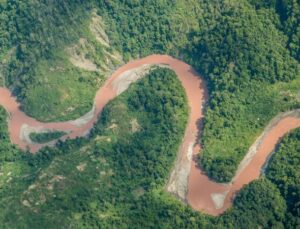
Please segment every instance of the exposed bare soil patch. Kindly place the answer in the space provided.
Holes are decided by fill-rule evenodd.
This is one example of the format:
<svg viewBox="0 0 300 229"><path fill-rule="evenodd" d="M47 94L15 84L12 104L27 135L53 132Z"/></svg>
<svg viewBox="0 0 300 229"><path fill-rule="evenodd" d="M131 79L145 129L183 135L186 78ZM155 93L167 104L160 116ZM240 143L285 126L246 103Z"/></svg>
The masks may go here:
<svg viewBox="0 0 300 229"><path fill-rule="evenodd" d="M99 69L95 63L91 60L86 57L87 56L87 52L84 51L87 50L87 46L89 45L87 40L83 38L82 37L79 41L79 44L77 44L73 46L66 49L66 50L70 57L69 59L72 64L77 67L88 71L99 71Z"/></svg>
<svg viewBox="0 0 300 229"><path fill-rule="evenodd" d="M135 118L130 121L131 127L131 132L133 133L137 132L141 130L141 128L140 124L139 124L137 119Z"/></svg>
<svg viewBox="0 0 300 229"><path fill-rule="evenodd" d="M113 85L114 89L117 93L117 95L119 95L125 91L127 90L130 85L138 80L148 74L151 69L154 65L149 64L145 64L141 66L133 69L128 70L122 73L117 79L113 81ZM157 65L160 67L167 67L169 66L163 65Z"/></svg>
<svg viewBox="0 0 300 229"><path fill-rule="evenodd" d="M109 39L105 31L105 25L101 17L102 16L97 15L95 9L92 13L91 21L89 27L90 31L94 37L99 43L101 47L100 49L91 39L80 38L78 43L75 44L66 49L70 62L75 66L82 69L89 71L98 72L102 74L102 75L106 75L114 69L116 65L118 65L123 62L122 57L117 51L110 47ZM100 59L96 56L101 56L101 59Z"/></svg>
<svg viewBox="0 0 300 229"><path fill-rule="evenodd" d="M97 15L98 14L94 11L92 14L92 17L90 27L91 32L95 35L96 39L103 45L108 47L110 46L109 41L109 39L105 31L105 26L103 20L101 16Z"/></svg>

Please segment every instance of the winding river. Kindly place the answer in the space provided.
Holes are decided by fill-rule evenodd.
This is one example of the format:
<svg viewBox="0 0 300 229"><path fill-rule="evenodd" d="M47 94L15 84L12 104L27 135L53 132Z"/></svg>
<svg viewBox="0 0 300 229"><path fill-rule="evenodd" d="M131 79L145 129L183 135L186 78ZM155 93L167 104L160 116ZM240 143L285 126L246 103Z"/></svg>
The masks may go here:
<svg viewBox="0 0 300 229"><path fill-rule="evenodd" d="M94 108L83 120L79 121L78 120L65 122L43 123L29 117L21 111L15 97L13 97L8 89L4 88L0 88L0 105L4 107L9 114L9 130L11 141L23 149L29 149L32 153L36 152L45 145L54 145L55 141L45 144L35 144L29 141L25 135L26 130L34 130L38 131L43 129L64 131L69 133L60 139L64 140L67 138L75 138L79 136L85 136L93 126L105 105L119 94L118 87L116 87L116 82L125 77L130 77L133 70L144 66L155 65L159 64L168 66L174 70L185 89L188 100L189 108L189 119L181 146L178 155L176 163L172 172L166 189L189 204L192 208L212 215L219 215L231 206L235 193L241 189L242 187L260 176L261 171L267 161L275 146L281 137L294 128L300 127L299 110L294 111L282 114L274 119L250 149L244 160L241 163L233 180L227 184L221 184L210 180L201 170L198 166L195 159L200 150L198 140L200 133L200 126L203 115L203 107L207 92L205 84L201 78L191 66L179 60L166 55L152 55L141 59L129 62L115 71L105 83L97 92L94 101ZM129 84L137 79L131 79Z"/></svg>

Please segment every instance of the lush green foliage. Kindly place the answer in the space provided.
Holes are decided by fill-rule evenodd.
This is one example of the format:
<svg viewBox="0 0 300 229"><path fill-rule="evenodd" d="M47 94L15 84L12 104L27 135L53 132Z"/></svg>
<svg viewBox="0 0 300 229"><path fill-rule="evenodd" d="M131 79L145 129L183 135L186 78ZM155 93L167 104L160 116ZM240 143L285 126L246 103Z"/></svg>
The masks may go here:
<svg viewBox="0 0 300 229"><path fill-rule="evenodd" d="M269 10L268 14L274 12L274 11L278 14L280 18L280 22L279 27L288 37L288 47L294 57L300 62L300 2L296 0L269 0L265 1L259 0L249 0L250 3L254 5L257 9L262 11L265 10Z"/></svg>
<svg viewBox="0 0 300 229"><path fill-rule="evenodd" d="M250 184L241 191L234 202L234 207L223 215L217 218L209 217L197 212L186 206L164 191L164 186L177 152L179 142L183 135L184 127L187 120L187 111L186 98L178 80L172 71L165 69L159 69L151 72L148 76L129 88L127 92L108 104L93 130L89 139L80 138L61 143L55 148L45 148L35 155L28 155L16 150L9 143L5 118L5 113L2 109L0 114L1 134L1 145L7 145L7 153L11 152L10 159L2 160L0 170L0 208L0 223L5 228L55 228L59 227L84 228L220 228L280 228L285 221L286 205L280 193L283 189L274 187L277 182L272 178L275 184L264 178ZM299 129L296 134L286 137L278 153L280 158L284 157L286 152L285 145L299 138ZM293 143L288 149L296 154L299 144ZM282 180L280 169L271 176ZM270 168L280 168L275 164L276 158L270 163ZM293 171L297 171L297 158L295 157ZM1 155L5 152L1 147Z"/></svg>
<svg viewBox="0 0 300 229"><path fill-rule="evenodd" d="M184 131L187 118L187 110L186 99L182 88L174 73L166 69L152 71L149 76L131 88L129 92L123 95L108 105L92 132L92 138L87 145L87 140L81 139L70 141L60 145L57 149L45 149L34 157L28 159L28 164L37 169L44 168L38 174L30 176L32 186L25 194L19 193L19 197L11 199L7 196L1 200L1 205L14 204L13 208L3 211L2 217L9 216L6 220L7 225L16 225L14 219L18 218L22 224L34 226L48 222L49 227L55 227L60 220L66 225L72 219L74 226L83 223L96 226L100 218L104 218L101 224L116 225L125 225L122 219L127 214L125 210L128 206L132 205L131 201L138 196L151 189L162 186L168 176ZM12 190L14 185L19 185L12 180L11 185ZM6 188L1 194L9 195ZM38 219L34 211L36 210L40 212ZM61 180L64 187L58 187ZM52 181L53 188L47 188ZM23 206L28 204L25 200L29 201L30 207ZM64 215L60 214L60 210L64 209ZM18 203L21 195L22 202ZM16 191L12 191L13 195L16 195ZM45 197L47 202L42 202ZM34 206L33 202L39 203ZM17 212L22 212L21 216Z"/></svg>
<svg viewBox="0 0 300 229"><path fill-rule="evenodd" d="M201 8L198 1L194 0L182 0L162 1L158 0L128 1L120 1L115 0L111 1L97 1L99 6L99 12L105 19L108 24L110 29L108 33L113 43L123 54L126 60L155 53L171 53L178 56L180 49L188 43L187 34L193 28L198 28L198 22L197 18L201 13Z"/></svg>
<svg viewBox="0 0 300 229"><path fill-rule="evenodd" d="M17 149L18 148L11 145L9 136L7 132L7 117L6 112L1 106L0 109L0 154L0 165L4 162L8 162L12 161L16 158L17 158L21 157L20 153L22 153Z"/></svg>
<svg viewBox="0 0 300 229"><path fill-rule="evenodd" d="M92 109L94 94L103 81L104 76L121 61L115 57L112 47L103 47L89 28L92 20L91 5L89 1L56 1L40 1L36 0L20 1L9 0L0 12L1 23L0 28L0 86L4 84L11 88L22 104L23 110L31 116L44 121L59 121L77 118ZM74 49L77 55L89 60L99 69L92 71L88 71L75 66L70 63L70 49Z"/></svg>
<svg viewBox="0 0 300 229"><path fill-rule="evenodd" d="M0 72L0 80L5 76L7 85L11 86L21 101L25 112L41 120L49 121L73 119L85 113L91 108L95 90L100 86L103 75L78 69L69 63L66 53L61 51L77 43L79 38L86 38L90 45L85 54L93 59L99 67L107 57L103 54L116 47L126 60L154 53L169 53L185 60L193 65L208 81L210 98L207 108L202 140L204 150L200 163L212 178L221 181L229 181L248 148L270 119L281 111L299 107L296 97L300 85L299 72L299 63L293 57L299 60L299 5L296 0L284 1L279 0L269 1L202 1L190 0L158 1L137 1L133 0L123 1L65 1L62 5L60 1L44 2L33 0L24 2L8 0L6 4L2 4L0 13L2 20L0 36L1 47L0 60L5 60ZM95 38L88 29L92 8L97 8L98 14L103 17L112 46L108 51L96 42ZM35 11L36 5L41 10Z"/></svg>
<svg viewBox="0 0 300 229"><path fill-rule="evenodd" d="M96 91L100 86L103 81L96 72L89 72L75 67L68 62L65 58L57 57L54 61L44 60L39 62L37 68L35 69L37 78L35 83L26 85L23 89L24 97L22 108L26 113L40 120L46 121L67 120L76 119L79 115L83 115L92 109L94 96Z"/></svg>
<svg viewBox="0 0 300 229"><path fill-rule="evenodd" d="M59 138L65 135L66 133L62 131L50 131L52 132L36 133L34 132L29 134L30 139L34 142L39 143L46 143Z"/></svg>
<svg viewBox="0 0 300 229"><path fill-rule="evenodd" d="M8 0L0 4L0 85L5 84L11 87L22 103L25 112L39 119L48 121L72 119L87 112L91 107L95 90L101 85L103 74L81 70L70 64L65 52L66 48L76 44L81 37L86 38L93 48L87 49L86 56L91 56L99 67L107 52L114 48L118 49L126 60L154 53L167 53L183 59L194 66L208 81L210 97L207 106L203 134L201 141L204 149L199 161L210 177L216 180L225 182L231 179L239 163L252 143L269 121L279 112L299 107L299 103L296 99L300 85L299 68L299 3L295 0L272 0L268 1L250 0L217 1L195 0L152 1L148 0L139 1L133 0L121 1L117 0L103 1L45 1L32 0L28 1ZM91 12L94 7L104 19L112 46L106 50L100 44L96 45L95 38L88 30Z"/></svg>
<svg viewBox="0 0 300 229"><path fill-rule="evenodd" d="M239 162L244 156L255 139L261 132L268 122L280 112L298 107L300 103L296 101L296 95L299 88L300 79L289 83L279 83L276 85L270 86L263 83L251 83L246 86L241 86L237 92L229 94L226 90L221 93L215 93L211 99L211 103L206 112L205 126L203 131L202 142L204 146L204 150L201 155L201 163L210 176L220 181L229 181L235 173Z"/></svg>
<svg viewBox="0 0 300 229"><path fill-rule="evenodd" d="M81 23L87 17L85 4L81 3L82 1L78 0L74 1L64 1L64 4L59 1L50 1L52 2L32 0L26 2L22 1L11 1L9 0L1 14L5 22L6 22L2 28L6 33L8 42L4 42L9 47L16 47L16 54L10 64L8 71L8 79L11 84L28 84L31 82L31 78L28 72L32 71L32 68L41 57L50 57L53 50L53 48L59 48L61 44L73 41L77 38L78 27L76 27L76 23ZM52 15L50 17L46 15Z"/></svg>
<svg viewBox="0 0 300 229"><path fill-rule="evenodd" d="M200 162L209 175L214 179L223 182L228 182L233 176L239 163L256 137L273 117L280 112L298 107L300 102L295 99L300 86L299 63L289 55L289 51L285 48L287 39L276 27L276 18L264 11L256 11L247 4L234 4L230 2L223 5L216 17L212 17L213 12L209 12L204 18L205 23L201 30L190 35L193 41L189 46L186 57L202 74L209 81L210 99L206 113L202 139L204 151L201 155Z"/></svg>
<svg viewBox="0 0 300 229"><path fill-rule="evenodd" d="M234 207L224 215L220 218L226 225L230 225L234 228L255 228L259 227L264 228L283 228L283 221L285 216L286 206L284 200L276 186L266 179L262 178L258 180L253 182L242 190L238 195L234 201ZM233 219L239 219L234 221Z"/></svg>
<svg viewBox="0 0 300 229"><path fill-rule="evenodd" d="M290 35L284 31L281 17L272 9L274 1L248 1L182 1L178 0L169 4L165 1L99 1L99 12L110 27L109 36L114 44L126 58L143 56L153 53L168 53L184 59L198 70L208 82L210 96L207 108L203 133L201 140L205 150L201 155L200 162L210 177L216 180L224 182L229 181L233 176L239 163L256 137L273 117L280 112L299 107L299 102L296 98L300 85L299 62L292 57L296 57L287 46L292 46L290 42ZM290 21L294 23L297 13L294 9ZM291 3L285 2L286 8L291 8ZM296 32L291 29L291 33L295 38Z"/></svg>
<svg viewBox="0 0 300 229"><path fill-rule="evenodd" d="M278 187L283 197L285 198L288 209L286 214L286 218L285 225L289 228L295 228L300 225L300 153L300 129L297 129L282 140L282 141L279 145L277 152L273 157L268 168L266 176Z"/></svg>

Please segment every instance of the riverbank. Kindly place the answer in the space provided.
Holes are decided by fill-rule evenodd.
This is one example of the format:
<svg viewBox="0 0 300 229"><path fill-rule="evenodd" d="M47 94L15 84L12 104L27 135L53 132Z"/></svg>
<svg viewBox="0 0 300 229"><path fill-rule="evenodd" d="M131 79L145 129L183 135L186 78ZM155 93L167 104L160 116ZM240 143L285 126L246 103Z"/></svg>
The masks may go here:
<svg viewBox="0 0 300 229"><path fill-rule="evenodd" d="M207 92L205 83L193 68L187 64L181 61L166 55L152 55L141 59L130 62L117 69L105 83L97 92L94 101L94 106L93 110L84 116L84 122L80 122L80 125L75 121L47 123L42 123L29 117L19 109L19 105L16 100L6 88L0 88L0 103L7 111L10 115L9 124L9 130L11 141L23 149L29 148L31 152L35 153L41 148L50 144L33 144L23 141L21 134L22 126L26 125L30 128L39 128L64 131L69 133L61 138L61 141L71 137L71 139L82 136L86 136L96 121L99 115L107 103L124 91L120 90L120 82L126 82L125 89L132 83L140 77L144 75L142 71L137 71L141 66L166 65L173 69L184 87L187 97L190 111L188 124L178 153L178 157L170 176L170 179L166 189L184 201L189 203L195 210L199 210L209 214L216 215L220 214L230 207L236 192L240 190L242 187L260 176L261 169L280 138L289 131L296 127L300 127L300 122L299 117L285 117L277 122L268 132L264 137L255 154L251 159L242 169L238 170L238 174L230 184L221 184L210 180L198 166L196 159L200 149L199 141L201 120L203 119L203 107ZM136 76L132 80L128 81L122 78L130 76L129 72L135 72ZM52 146L55 142L50 143Z"/></svg>

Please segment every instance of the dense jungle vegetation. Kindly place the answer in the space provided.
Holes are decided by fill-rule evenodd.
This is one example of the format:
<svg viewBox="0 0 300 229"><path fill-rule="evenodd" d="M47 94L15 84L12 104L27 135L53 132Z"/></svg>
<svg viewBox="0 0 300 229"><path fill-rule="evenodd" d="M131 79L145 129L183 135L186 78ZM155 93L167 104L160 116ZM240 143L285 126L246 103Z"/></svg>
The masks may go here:
<svg viewBox="0 0 300 229"><path fill-rule="evenodd" d="M1 167L0 174L0 221L3 228L41 228L47 224L47 228L67 227L76 228L256 228L293 228L299 222L297 192L299 164L300 130L296 130L284 138L269 166L266 175L246 186L238 195L234 202L234 206L223 215L215 218L195 212L164 191L164 186L177 153L180 140L183 135L188 113L186 98L180 83L173 72L167 69L154 69L144 78L131 87L123 94L108 104L99 118L88 139L81 138L58 143L56 148L44 148L37 155L21 152L9 143L5 110L0 110ZM287 155L290 161L286 161Z"/></svg>
<svg viewBox="0 0 300 229"><path fill-rule="evenodd" d="M300 86L299 61L297 52L299 45L297 33L299 29L299 3L295 1L221 1L190 1L173 1L174 4L168 4L164 1L122 1L99 1L99 11L109 25L108 33L113 43L126 58L134 58L147 55L151 53L168 53L180 58L194 66L208 82L208 88L210 97L207 106L203 133L201 140L204 149L199 162L211 178L221 182L228 182L233 177L239 163L252 143L271 119L280 112L300 107L300 102L296 99Z"/></svg>
<svg viewBox="0 0 300 229"><path fill-rule="evenodd" d="M29 136L32 141L38 143L46 143L59 138L65 135L66 133L62 131L48 131L50 132L35 133L37 132L30 133L30 135Z"/></svg>
<svg viewBox="0 0 300 229"><path fill-rule="evenodd" d="M104 66L105 53L113 55L113 47L103 47L89 28L91 23L92 9L89 1L47 1L31 0L26 2L17 0L18 1L7 1L0 6L0 79L0 83L4 84L12 90L22 104L22 109L29 115L43 121L62 121L74 119L86 113L92 108L95 92L101 85L105 76L115 65L119 64L119 59ZM91 61L95 66L95 70L80 68L71 63L71 50L82 59Z"/></svg>
<svg viewBox="0 0 300 229"><path fill-rule="evenodd" d="M290 228L295 228L299 227L300 223L300 163L300 154L299 156L300 148L300 128L290 134L282 140L278 148L277 152L272 159L270 164L266 175L279 189L282 195L286 201L287 209L285 221L285 225Z"/></svg>
<svg viewBox="0 0 300 229"><path fill-rule="evenodd" d="M278 113L299 107L299 103L296 99L300 84L299 62L292 57L286 48L287 38L282 32L276 28L280 22L275 14L266 10L256 10L240 5L234 5L224 9L214 20L214 24L203 28L194 35L195 41L189 44L187 57L209 82L210 101L207 107L203 133L201 141L204 147L204 151L201 155L200 162L211 177L222 182L228 182L233 176L239 162L243 157L252 143L269 121Z"/></svg>
<svg viewBox="0 0 300 229"><path fill-rule="evenodd" d="M300 107L298 96L300 85L299 63L300 59L300 3L296 0L226 0L222 1L192 0L108 0L64 0L0 0L0 86L9 87L18 98L27 114L43 121L73 120L91 109L95 92L102 84L106 76L125 61L155 53L168 54L181 59L192 65L208 83L209 100L206 105L204 125L200 139L203 149L199 162L211 178L223 182L229 181L247 150L270 120L280 112ZM283 139L264 176L244 188L235 199L233 207L222 216L214 218L193 211L165 192L164 185L174 162L187 119L186 98L178 81L172 71L161 69L154 71L107 106L95 126L89 139L80 138L59 143L57 147L43 149L35 156L20 151L17 147L10 144L7 128L5 111L0 107L0 214L0 226L7 228L40 228L46 225L50 228L64 227L87 228L135 228L147 227L158 228L294 228L300 225L299 204L299 172L300 130L294 131ZM104 29L109 39L109 45L101 43L94 32L90 29L94 11L103 18L97 20L97 31ZM72 63L69 50L73 51L85 61L95 66L94 70L81 68Z"/></svg>
<svg viewBox="0 0 300 229"><path fill-rule="evenodd" d="M89 71L71 65L66 48L75 46L81 37L93 46L84 55L100 65L107 57L106 53L118 51L125 61L153 53L166 53L182 59L195 67L208 82L209 99L207 103L205 120L201 142L204 149L199 162L211 178L223 182L229 181L233 176L239 163L255 139L271 119L280 112L300 107L300 101L296 99L300 85L299 64L299 2L295 0L275 0L261 1L257 0L239 1L232 0L220 1L173 0L171 5L169 1L130 0L122 1L91 1L47 1L31 0L26 2L9 0L1 3L0 59L2 59L0 81L13 90L21 102L26 113L40 120L49 121L75 119L91 109L95 92L102 83L105 72ZM111 46L107 49L96 41L95 35L88 29L93 9L102 17ZM113 70L119 63L115 63L108 69Z"/></svg>

